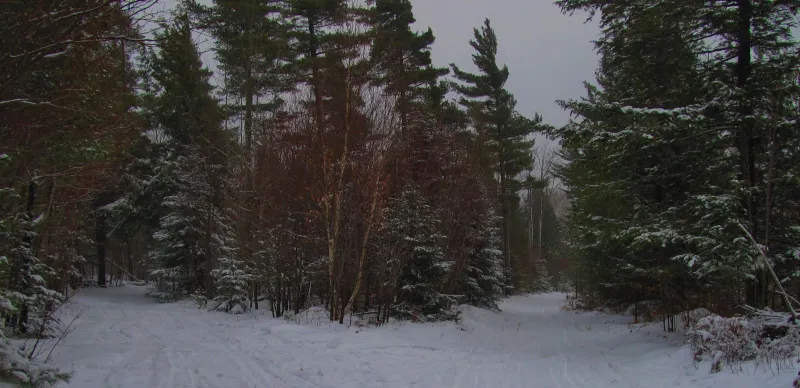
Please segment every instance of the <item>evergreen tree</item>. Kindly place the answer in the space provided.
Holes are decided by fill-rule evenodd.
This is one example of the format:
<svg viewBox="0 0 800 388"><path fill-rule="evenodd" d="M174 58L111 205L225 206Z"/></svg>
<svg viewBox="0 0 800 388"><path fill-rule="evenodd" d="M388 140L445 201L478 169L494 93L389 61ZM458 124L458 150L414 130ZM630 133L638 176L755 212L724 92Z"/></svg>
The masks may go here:
<svg viewBox="0 0 800 388"><path fill-rule="evenodd" d="M155 176L142 188L155 196L166 195L159 199L162 212L158 227L153 235L155 243L150 255L152 272L160 281L158 295L173 297L176 293L193 292L200 288L213 292L211 273L218 255L233 260L227 253L231 249L230 224L224 205L229 183L226 178L228 171L227 155L223 150L230 148L231 138L221 129L219 112L216 102L210 95L211 87L208 82L209 72L202 67L197 50L192 41L188 17L184 14L178 16L174 26L168 26L159 40L159 51L149 57L149 74L153 81L153 91L146 98L146 114L156 128L167 136L163 149L158 147L165 153L158 158L159 167L149 172Z"/></svg>
<svg viewBox="0 0 800 388"><path fill-rule="evenodd" d="M55 274L52 268L41 261L34 253L34 243L38 235L36 228L40 218L34 219L33 214L37 185L31 181L27 188L27 206L25 211L17 213L15 217L0 221L0 247L3 251L4 265L8 266L3 280L9 289L1 291L10 304L5 307L16 312L3 316L12 333L30 335L36 337L45 337L52 333L49 326L58 322L51 314L61 303L64 297L59 293L47 287L46 279ZM10 196L16 194L9 191Z"/></svg>
<svg viewBox="0 0 800 388"><path fill-rule="evenodd" d="M201 174L202 161L196 153L188 156L180 156L174 161L164 161L170 168L171 177L175 186L175 192L163 198L162 206L166 209L160 221L159 227L153 235L155 244L150 254L152 271L151 275L162 281L169 283L161 285L168 287L172 293L195 292L195 288L204 286L200 271L202 263L209 259L210 248L207 233L208 228L209 208L204 200L204 195L212 189Z"/></svg>
<svg viewBox="0 0 800 388"><path fill-rule="evenodd" d="M35 196L35 183L31 182L28 187L28 210L14 216L0 219L0 284L0 314L4 319L4 330L0 331L0 375L10 377L21 384L30 384L34 386L53 384L62 381L69 382L70 374L32 359L27 352L7 339L6 334L23 334L40 338L52 335L52 325L60 323L52 314L63 301L63 295L47 287L46 279L55 272L48 266L40 261L33 252L33 244L37 236L36 223L32 216L32 209ZM0 190L0 200L5 204L16 202L16 190L5 188Z"/></svg>
<svg viewBox="0 0 800 388"><path fill-rule="evenodd" d="M296 56L293 65L295 69L296 80L310 86L314 96L313 104L314 116L318 130L323 129L324 115L323 105L324 101L323 78L322 73L326 66L326 52L340 35L333 27L340 25L349 18L349 10L345 0L286 0L285 17L292 21L292 26L288 33L291 40L291 46Z"/></svg>
<svg viewBox="0 0 800 388"><path fill-rule="evenodd" d="M241 119L244 131L243 138L244 149L248 155L253 151L254 127L258 119L266 120L265 114L274 114L284 104L280 94L293 90L294 86L287 67L287 61L291 59L288 44L289 25L280 15L284 7L277 1L237 0L215 0L213 6L207 7L195 3L191 5L191 9L199 14L202 27L210 31L216 42L215 50L220 69L225 75L224 92L238 100L225 106L230 113Z"/></svg>
<svg viewBox="0 0 800 388"><path fill-rule="evenodd" d="M660 297L668 312L676 305L687 307L698 293L706 294L752 278L748 302L763 305L766 285L762 279L763 271L753 265L753 250L744 240L738 225L742 224L778 257L794 238L774 240L775 232L789 237L792 225L775 207L795 208L782 178L794 173L777 165L777 155L796 155L797 140L786 135L795 122L789 100L797 100L797 83L788 64L799 60L790 33L798 4L742 1L731 4L715 2L635 2L558 1L566 12L582 9L601 13L602 35L597 44L603 56L598 82L602 88L590 86L587 99L563 104L581 117L561 131L570 165L563 171L574 201L570 224L577 248L586 256L587 272L604 299ZM724 301L717 298L720 309L738 305L738 293L728 293Z"/></svg>
<svg viewBox="0 0 800 388"><path fill-rule="evenodd" d="M667 312L687 301L679 292L691 291L691 284L687 284L690 262L687 250L700 252L690 247L702 241L706 245L723 242L722 236L709 235L715 228L690 229L678 223L679 217L687 217L696 200L707 200L703 215L715 210L714 221L725 225L723 216L730 210L713 183L723 184L730 178L724 170L715 170L722 155L712 152L719 136L704 130L705 120L693 106L699 96L700 83L697 62L678 18L663 18L663 9L649 6L636 21L629 23L623 33L606 35L597 44L606 48L598 75L599 87L587 86L589 96L583 101L571 101L563 105L586 119L572 123L561 131L570 165L562 172L574 200L571 221L575 247L590 282L583 285L583 291L601 300L630 303L645 299L661 299ZM708 252L719 252L719 259L738 257L727 249L724 254L719 247ZM703 225L703 218L691 219L695 225ZM638 53L635 60L627 59L634 52Z"/></svg>
<svg viewBox="0 0 800 388"><path fill-rule="evenodd" d="M437 68L432 66L430 48L435 39L431 28L422 33L412 32L411 25L416 21L413 15L411 2L407 0L376 0L372 19L373 33L371 57L379 72L377 81L386 87L388 93L397 97L396 108L400 116L401 136L408 132L408 119L413 103L420 101L424 95L425 86L436 82L442 76L448 73L447 68Z"/></svg>
<svg viewBox="0 0 800 388"><path fill-rule="evenodd" d="M214 229L212 238L216 247L216 267L211 274L215 281L216 287L216 296L211 302L210 309L235 314L246 312L250 310L250 301L248 295L248 283L253 276L252 271L237 257L236 242L231 220L222 213L213 218L223 221L218 223Z"/></svg>
<svg viewBox="0 0 800 388"><path fill-rule="evenodd" d="M438 219L434 211L417 190L407 190L390 204L386 224L391 241L402 247L398 255L402 263L397 283L397 296L393 309L396 315L407 317L419 314L423 316L437 316L447 307L449 299L440 293L441 284L449 271L452 263L445 260L439 241L445 237L437 232Z"/></svg>
<svg viewBox="0 0 800 388"><path fill-rule="evenodd" d="M146 58L147 71L145 85L149 89L143 97L144 113L154 131L159 132L166 136L172 152L183 153L181 146L212 143L219 138L221 117L216 100L212 96L213 89L209 82L211 72L203 66L197 49L192 39L191 26L187 13L178 13L172 26L165 24L163 32L158 34L157 52L149 54Z"/></svg>
<svg viewBox="0 0 800 388"><path fill-rule="evenodd" d="M475 306L499 311L498 302L505 293L506 276L503 266L503 258L499 233L497 226L497 218L492 210L483 213L480 218L474 220L470 230L471 234L468 251L467 266L459 288L460 294L464 295L467 302Z"/></svg>
<svg viewBox="0 0 800 388"><path fill-rule="evenodd" d="M507 266L511 268L511 234L510 227L512 214L518 201L516 192L520 185L516 179L517 175L531 166L533 141L530 137L541 121L541 117L537 115L532 119L526 118L514 111L516 103L513 96L504 88L510 74L507 66L499 67L496 59L498 44L496 35L487 18L481 29L474 29L474 39L469 42L476 52L473 56L473 62L481 73L475 74L466 72L451 64L455 76L461 83L455 85L455 90L462 95L460 102L466 109L477 133L475 139L478 155L487 174L499 177L501 212L502 248Z"/></svg>

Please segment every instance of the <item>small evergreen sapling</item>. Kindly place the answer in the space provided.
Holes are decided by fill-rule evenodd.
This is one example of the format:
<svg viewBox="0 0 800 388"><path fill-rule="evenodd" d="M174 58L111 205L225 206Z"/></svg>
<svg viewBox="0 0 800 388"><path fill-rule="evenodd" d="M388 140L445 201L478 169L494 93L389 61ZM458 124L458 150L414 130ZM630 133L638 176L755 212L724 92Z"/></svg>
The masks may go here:
<svg viewBox="0 0 800 388"><path fill-rule="evenodd" d="M404 264L398 278L396 304L392 307L396 315L418 319L425 317L439 317L451 301L440 292L441 283L450 270L452 262L445 260L443 251L438 242L445 237L437 232L437 228L439 221L434 211L417 190L407 190L389 207L388 226L394 240L404 246Z"/></svg>
<svg viewBox="0 0 800 388"><path fill-rule="evenodd" d="M52 311L62 302L61 294L47 288L44 277L53 271L37 259L32 250L32 243L36 236L35 227L37 222L31 219L30 214L17 214L4 218L0 218L0 278L5 280L0 287L0 316L6 317L4 330L0 330L0 377L10 379L24 386L39 386L50 385L69 380L70 374L32 359L32 355L10 342L6 336L8 332L20 331L35 335L47 334L46 330L53 321L51 315ZM18 196L13 189L1 189L0 194L0 201Z"/></svg>
<svg viewBox="0 0 800 388"><path fill-rule="evenodd" d="M506 282L506 275L503 265L503 253L501 249L501 240L499 235L498 220L493 211L488 211L478 220L472 228L472 242L470 247L466 271L460 286L461 292L465 297L467 303L479 307L499 311L498 301L504 294L504 286Z"/></svg>
<svg viewBox="0 0 800 388"><path fill-rule="evenodd" d="M250 307L250 300L248 296L248 284L250 277L245 270L243 263L239 260L227 257L218 259L218 267L212 272L212 276L216 279L217 285L217 296L210 302L210 310L219 311L235 314L243 313L249 311Z"/></svg>

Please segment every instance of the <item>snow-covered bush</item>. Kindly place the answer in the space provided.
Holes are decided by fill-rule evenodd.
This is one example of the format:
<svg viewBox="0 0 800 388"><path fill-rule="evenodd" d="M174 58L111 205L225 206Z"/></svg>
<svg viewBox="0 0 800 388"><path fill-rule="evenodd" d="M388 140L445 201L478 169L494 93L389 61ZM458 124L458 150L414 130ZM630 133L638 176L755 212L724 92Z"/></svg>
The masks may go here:
<svg viewBox="0 0 800 388"><path fill-rule="evenodd" d="M799 325L785 324L778 326L765 326L765 330L762 333L759 343L759 352L756 364L767 369L775 368L779 371L792 367L793 361L800 356L800 329Z"/></svg>
<svg viewBox="0 0 800 388"><path fill-rule="evenodd" d="M0 376L5 380L12 380L21 386L36 387L52 386L59 382L68 382L70 378L70 374L61 371L57 368L29 358L27 352L22 348L17 348L7 339L0 334Z"/></svg>
<svg viewBox="0 0 800 388"><path fill-rule="evenodd" d="M28 326L31 331L27 335L37 338L55 338L62 334L66 328L64 324L56 312L58 306L52 306L47 310L38 310L32 313L29 317Z"/></svg>
<svg viewBox="0 0 800 388"><path fill-rule="evenodd" d="M321 326L331 322L328 310L322 306L312 306L295 314L293 310L286 311L283 317L286 320L297 324Z"/></svg>
<svg viewBox="0 0 800 388"><path fill-rule="evenodd" d="M715 315L710 315L698 320L696 324L687 331L687 339L692 348L695 362L709 359L712 363L711 372L717 372L727 365L730 369L740 364L744 361L754 361L757 367L782 369L790 365L792 360L800 355L800 330L797 325L787 324L776 326L764 323L755 318L738 317L726 318Z"/></svg>
<svg viewBox="0 0 800 388"><path fill-rule="evenodd" d="M758 353L758 348L756 340L762 331L762 327L758 324L750 321L743 317L726 318L716 315L712 315L701 319L687 333L687 338L692 348L695 362L710 358L713 362L712 369L717 369L717 365L722 362L728 365L733 365L743 361L755 359Z"/></svg>

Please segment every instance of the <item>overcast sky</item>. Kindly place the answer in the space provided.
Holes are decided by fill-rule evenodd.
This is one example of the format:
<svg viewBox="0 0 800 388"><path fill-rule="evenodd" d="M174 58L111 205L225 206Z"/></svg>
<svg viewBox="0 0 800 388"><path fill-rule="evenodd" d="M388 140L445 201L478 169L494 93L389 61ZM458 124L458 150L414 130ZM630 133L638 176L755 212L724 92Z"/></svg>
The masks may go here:
<svg viewBox="0 0 800 388"><path fill-rule="evenodd" d="M549 0L412 0L419 30L431 26L436 37L432 56L436 65L441 66L454 63L463 69L475 70L471 62L472 47L468 43L473 35L473 28L480 26L485 18L490 19L498 37L499 46L498 61L509 66L511 75L506 87L518 98L517 110L529 117L540 112L545 123L556 125L566 124L570 115L555 104L555 100L582 97L584 93L582 81L593 80L598 58L590 41L596 38L598 31L595 24L584 24L585 15L566 16Z"/></svg>
<svg viewBox="0 0 800 388"><path fill-rule="evenodd" d="M596 38L598 31L594 23L585 24L586 15L567 16L562 14L552 0L412 0L418 29L432 28L436 37L432 55L436 66L446 66L453 62L466 71L475 71L471 61L473 50L469 43L473 36L473 28L481 26L485 18L490 18L498 37L499 47L498 59L500 63L508 65L511 73L507 87L518 100L517 110L530 117L535 113L541 114L545 123L559 126L567 123L570 115L555 104L555 100L582 97L584 93L582 81L593 80L598 57L594 51L591 41ZM215 70L210 39L201 37L199 41L205 65ZM163 10L172 8L177 0L163 0L160 6ZM212 0L200 0L200 2L210 4Z"/></svg>

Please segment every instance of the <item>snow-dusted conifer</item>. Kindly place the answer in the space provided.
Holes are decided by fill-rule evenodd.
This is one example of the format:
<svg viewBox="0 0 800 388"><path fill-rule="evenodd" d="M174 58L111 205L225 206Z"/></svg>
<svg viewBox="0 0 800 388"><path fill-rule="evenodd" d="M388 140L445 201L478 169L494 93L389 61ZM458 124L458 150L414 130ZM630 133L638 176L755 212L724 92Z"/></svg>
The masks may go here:
<svg viewBox="0 0 800 388"><path fill-rule="evenodd" d="M206 261L212 259L215 252L226 252L231 240L230 222L212 196L220 188L211 186L209 173L215 173L215 166L209 165L196 148L190 148L172 164L174 173L173 177L176 187L175 193L166 197L162 203L167 212L161 219L159 228L153 235L156 243L151 253L152 275L161 280L161 291L187 292L192 293L199 287L203 287Z"/></svg>
<svg viewBox="0 0 800 388"><path fill-rule="evenodd" d="M8 231L5 235L9 248L7 259L9 266L9 291L7 295L17 311L12 320L16 322L15 332L38 336L44 335L55 318L51 316L51 312L62 302L63 298L61 294L47 287L45 277L54 275L54 271L47 265L41 262L33 252L33 242L37 236L35 229L36 220L32 220L31 212L26 212L10 220Z"/></svg>
<svg viewBox="0 0 800 388"><path fill-rule="evenodd" d="M166 293L193 294L200 287L208 291L214 290L210 277L217 254L223 254L230 239L219 239L219 233L231 223L224 215L224 202L228 185L226 181L228 155L220 150L227 149L233 141L221 127L221 115L208 80L211 73L203 67L198 51L193 42L188 14L178 12L172 25L166 26L159 38L159 51L147 57L148 75L153 84L145 98L146 116L158 131L167 136L163 145L148 147L160 154L157 160L160 165L154 168L142 167L154 176L142 187L155 195L148 195L146 190L144 197L155 197L162 205L154 210L160 215L157 229L153 236L156 243L151 252L152 274L160 281L156 296Z"/></svg>
<svg viewBox="0 0 800 388"><path fill-rule="evenodd" d="M390 205L387 226L393 240L401 246L403 265L398 278L396 304L392 307L398 316L435 316L441 313L448 303L447 297L440 293L441 283L451 268L452 262L446 261L440 243L444 236L438 233L437 228L439 221L434 211L417 190L408 189Z"/></svg>
<svg viewBox="0 0 800 388"><path fill-rule="evenodd" d="M204 208L201 198L203 188L203 181L198 179L191 165L197 159L191 156L188 158L182 157L172 164L175 171L174 179L178 188L175 193L166 197L162 204L167 211L165 215L161 218L159 227L153 235L155 242L154 249L150 252L151 266L151 275L159 279L161 291L170 291L178 293L185 291L194 292L190 279L194 274L195 267L192 263L197 262L205 253L207 244L203 239L205 219Z"/></svg>
<svg viewBox="0 0 800 388"><path fill-rule="evenodd" d="M250 269L237 257L238 251L235 247L236 242L230 219L220 212L215 212L213 219L216 220L212 234L212 239L215 243L219 256L216 260L216 267L211 273L216 285L216 296L210 303L210 309L235 314L246 312L250 309L250 300L248 296L248 283L252 278Z"/></svg>
<svg viewBox="0 0 800 388"><path fill-rule="evenodd" d="M216 296L210 303L210 309L216 311L221 311L234 314L246 312L250 309L250 300L248 296L248 282L250 278L246 267L242 261L228 256L224 256L217 259L217 268L211 273L216 282Z"/></svg>
<svg viewBox="0 0 800 388"><path fill-rule="evenodd" d="M464 295L466 302L475 306L495 310L500 310L497 303L503 295L506 282L506 275L503 265L503 254L501 248L501 242L498 225L499 220L492 210L485 212L474 224L471 229L471 239L469 248L467 265L464 276L460 285L460 292Z"/></svg>
<svg viewBox="0 0 800 388"><path fill-rule="evenodd" d="M0 294L0 316L6 317L6 324L15 324L0 331L0 376L11 379L22 385L40 386L69 380L70 374L62 372L57 368L32 360L26 352L13 344L7 339L5 333L21 330L34 335L42 335L52 321L51 313L62 300L60 294L47 288L44 277L52 271L49 267L40 262L31 249L36 235L35 228L36 224L29 211L21 214L17 213L0 219ZM2 188L0 192L0 202L9 203L20 198L13 188Z"/></svg>

